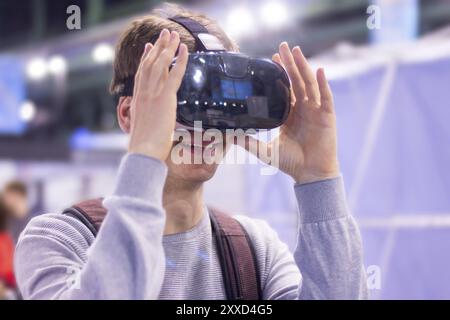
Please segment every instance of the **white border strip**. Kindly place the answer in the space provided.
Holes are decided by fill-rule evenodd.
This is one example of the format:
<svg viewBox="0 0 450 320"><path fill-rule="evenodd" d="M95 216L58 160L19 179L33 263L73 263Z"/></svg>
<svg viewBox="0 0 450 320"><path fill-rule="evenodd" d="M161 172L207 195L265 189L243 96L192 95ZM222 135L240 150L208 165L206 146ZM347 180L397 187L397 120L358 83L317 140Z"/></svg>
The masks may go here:
<svg viewBox="0 0 450 320"><path fill-rule="evenodd" d="M450 213L445 213L441 214L413 214L395 215L390 217L384 218L358 218L357 221L360 228L367 229L387 229L391 228L400 229L402 228L407 229L414 229L437 228L450 228Z"/></svg>

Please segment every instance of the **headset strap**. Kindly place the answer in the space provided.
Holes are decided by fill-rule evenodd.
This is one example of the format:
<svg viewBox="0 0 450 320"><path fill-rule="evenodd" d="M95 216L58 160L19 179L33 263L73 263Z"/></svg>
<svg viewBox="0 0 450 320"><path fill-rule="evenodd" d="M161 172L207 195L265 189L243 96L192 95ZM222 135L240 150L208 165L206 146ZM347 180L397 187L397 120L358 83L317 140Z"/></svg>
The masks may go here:
<svg viewBox="0 0 450 320"><path fill-rule="evenodd" d="M196 51L226 51L223 45L218 38L209 33L205 26L204 26L195 20L187 17L175 16L168 19L177 23L185 28L192 35L195 40L196 44Z"/></svg>
<svg viewBox="0 0 450 320"><path fill-rule="evenodd" d="M225 47L223 45L217 37L209 33L205 26L204 26L195 20L187 17L175 16L168 19L182 26L192 35L195 40L195 51L225 51ZM130 76L125 79L123 88L117 96L132 96L134 87L134 76ZM154 44L160 35L157 35L149 41Z"/></svg>
<svg viewBox="0 0 450 320"><path fill-rule="evenodd" d="M168 19L170 20L177 23L185 28L194 38L196 42L196 50L199 51L207 51L207 49L204 45L203 43L198 36L200 34L209 34L208 30L202 25L196 21L192 19L185 17L175 16Z"/></svg>

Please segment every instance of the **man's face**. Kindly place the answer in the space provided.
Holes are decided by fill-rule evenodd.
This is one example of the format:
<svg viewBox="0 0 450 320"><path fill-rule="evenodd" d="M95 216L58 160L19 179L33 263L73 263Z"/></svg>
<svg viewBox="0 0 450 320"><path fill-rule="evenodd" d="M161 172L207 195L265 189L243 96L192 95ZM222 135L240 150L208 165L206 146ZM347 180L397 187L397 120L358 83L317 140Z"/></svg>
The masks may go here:
<svg viewBox="0 0 450 320"><path fill-rule="evenodd" d="M225 134L217 130L211 129L207 130L203 130L199 127L192 129L177 123L173 141L172 149L166 162L168 169L168 177L173 178L176 182L178 178L187 182L204 182L212 178L220 162L231 144L226 142ZM119 104L117 110L118 122L123 132L129 134L131 130L131 107L132 97L120 97Z"/></svg>
<svg viewBox="0 0 450 320"><path fill-rule="evenodd" d="M28 213L28 206L27 197L23 194L19 192L10 190L5 190L2 195L2 198L5 206L8 210L12 216L12 218L18 219L22 219L26 217Z"/></svg>
<svg viewBox="0 0 450 320"><path fill-rule="evenodd" d="M181 180L186 182L201 183L207 181L212 178L215 173L220 162L225 154L228 148L227 144L223 135L216 132L213 134L208 133L208 131L198 132L191 130L184 130L183 134L179 136L179 139L173 143L172 150L166 162L168 169L168 176L176 180Z"/></svg>

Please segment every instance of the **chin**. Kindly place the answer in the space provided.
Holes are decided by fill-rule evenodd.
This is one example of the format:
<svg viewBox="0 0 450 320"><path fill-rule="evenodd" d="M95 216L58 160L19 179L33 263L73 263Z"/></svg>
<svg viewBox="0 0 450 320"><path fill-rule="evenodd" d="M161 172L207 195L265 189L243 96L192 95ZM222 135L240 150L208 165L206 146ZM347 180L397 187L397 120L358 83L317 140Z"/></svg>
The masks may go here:
<svg viewBox="0 0 450 320"><path fill-rule="evenodd" d="M173 152L180 156L177 161L170 157L167 161L168 173L171 178L192 182L205 182L211 179L214 175L218 167L218 164L222 158L223 149L212 146L201 146L195 147L192 145L186 145L175 143L172 149ZM201 154L207 154L215 159L213 163L204 161ZM193 161L196 154L197 160ZM182 161L179 159L185 159Z"/></svg>
<svg viewBox="0 0 450 320"><path fill-rule="evenodd" d="M168 166L169 171L169 175L174 178L186 181L199 183L208 181L213 177L217 169L218 164L173 164Z"/></svg>
<svg viewBox="0 0 450 320"><path fill-rule="evenodd" d="M215 142L215 140L207 139L202 138L202 142L198 142L193 138L193 134L191 131L191 140L181 140L173 143L172 150L167 162L169 176L175 180L181 180L195 183L208 181L213 177L224 155L227 151L227 144L224 138L220 141Z"/></svg>

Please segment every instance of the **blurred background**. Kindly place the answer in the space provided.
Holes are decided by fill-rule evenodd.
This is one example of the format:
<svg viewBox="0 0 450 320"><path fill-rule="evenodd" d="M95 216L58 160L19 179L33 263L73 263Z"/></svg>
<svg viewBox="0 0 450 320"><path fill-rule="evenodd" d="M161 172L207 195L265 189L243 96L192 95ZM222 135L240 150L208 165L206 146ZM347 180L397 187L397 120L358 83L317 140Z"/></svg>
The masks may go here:
<svg viewBox="0 0 450 320"><path fill-rule="evenodd" d="M279 0L215 1L190 0L177 2L215 18L238 43L242 52L256 56L271 57L281 41L300 45L315 67L325 66L335 96L338 118L339 158L346 185L350 209L360 224L365 250L365 262L369 275L379 275L371 287L371 299L450 299L450 182L450 0ZM2 0L0 7L0 189L21 181L26 189L26 203L29 213L28 218L17 215L11 231L14 242L29 217L47 212L59 212L79 200L110 194L113 188L117 166L126 148L128 138L120 133L115 118L115 99L108 94L114 45L119 33L133 17L143 15L161 2L153 0L20 0ZM259 165L225 165L221 167L206 189L208 203L226 211L266 219L291 248L295 247L296 206L291 179L281 174L261 177ZM81 14L80 29L69 30L66 21L75 11L66 11L72 5L77 5ZM23 212L23 199L12 198Z"/></svg>

